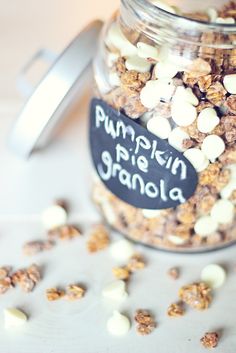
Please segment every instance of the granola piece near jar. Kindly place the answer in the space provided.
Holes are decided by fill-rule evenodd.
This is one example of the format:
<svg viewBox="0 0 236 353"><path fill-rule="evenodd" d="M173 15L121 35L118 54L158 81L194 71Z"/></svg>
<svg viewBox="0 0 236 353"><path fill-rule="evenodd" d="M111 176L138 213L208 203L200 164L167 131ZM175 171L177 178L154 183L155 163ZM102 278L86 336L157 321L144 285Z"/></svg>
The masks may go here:
<svg viewBox="0 0 236 353"><path fill-rule="evenodd" d="M135 272L144 268L146 264L145 265L145 261L142 255L140 254L134 254L130 259L127 265L127 269L131 272Z"/></svg>
<svg viewBox="0 0 236 353"><path fill-rule="evenodd" d="M200 341L205 348L213 348L217 347L219 340L219 336L217 332L208 332L204 334L204 335L200 340Z"/></svg>
<svg viewBox="0 0 236 353"><path fill-rule="evenodd" d="M109 234L107 230L104 225L100 224L99 224L92 229L90 233L89 238L87 242L87 248L90 253L94 253L96 252L104 249L107 248L110 242Z"/></svg>
<svg viewBox="0 0 236 353"><path fill-rule="evenodd" d="M153 317L148 310L147 310L140 309L136 311L135 316L134 318L137 323L136 329L139 334L142 335L147 335L151 333L155 328L156 327L156 323Z"/></svg>
<svg viewBox="0 0 236 353"><path fill-rule="evenodd" d="M183 303L179 302L181 303L173 303L168 307L167 311L167 315L171 317L179 317L184 315L185 311L183 307Z"/></svg>
<svg viewBox="0 0 236 353"><path fill-rule="evenodd" d="M10 267L12 266L2 266L4 267L0 267L0 279L3 279L9 276L10 273L12 268Z"/></svg>
<svg viewBox="0 0 236 353"><path fill-rule="evenodd" d="M178 279L180 275L180 271L178 267L174 267L170 268L167 272L168 276L174 280Z"/></svg>
<svg viewBox="0 0 236 353"><path fill-rule="evenodd" d="M49 301L55 301L60 299L65 296L65 292L64 291L57 288L51 288L46 290L46 296Z"/></svg>
<svg viewBox="0 0 236 353"><path fill-rule="evenodd" d="M16 271L11 277L14 285L18 284L24 292L31 292L39 281L40 281L41 277L40 270L38 266L34 264L33 264L26 269L21 269Z"/></svg>
<svg viewBox="0 0 236 353"><path fill-rule="evenodd" d="M70 240L74 238L78 237L82 235L82 233L79 228L71 225L65 225L48 231L48 237L52 239Z"/></svg>
<svg viewBox="0 0 236 353"><path fill-rule="evenodd" d="M211 289L206 283L202 282L199 282L191 284L181 287L179 291L179 295L180 299L191 307L200 310L204 310L208 308L212 300L211 293Z"/></svg>
<svg viewBox="0 0 236 353"><path fill-rule="evenodd" d="M205 93L208 90L212 83L213 77L212 79L212 75L209 74L209 75L202 76L198 79L197 83L200 90L200 91Z"/></svg>
<svg viewBox="0 0 236 353"><path fill-rule="evenodd" d="M209 87L206 93L206 98L213 104L217 106L219 106L223 105L224 102L226 97L227 92L224 87L220 82L216 82Z"/></svg>
<svg viewBox="0 0 236 353"><path fill-rule="evenodd" d="M117 279L122 280L128 280L130 277L130 271L128 267L124 266L125 267L116 267L112 269L113 274Z"/></svg>
<svg viewBox="0 0 236 353"><path fill-rule="evenodd" d="M66 287L66 294L65 299L72 301L80 299L84 296L85 292L85 290L81 285L75 284L71 284Z"/></svg>

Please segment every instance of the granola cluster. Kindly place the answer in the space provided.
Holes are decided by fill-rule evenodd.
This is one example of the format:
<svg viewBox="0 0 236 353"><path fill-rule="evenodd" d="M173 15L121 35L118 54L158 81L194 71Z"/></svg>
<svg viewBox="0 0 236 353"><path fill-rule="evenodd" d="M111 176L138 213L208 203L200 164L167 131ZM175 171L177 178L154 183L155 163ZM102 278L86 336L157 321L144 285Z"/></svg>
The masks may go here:
<svg viewBox="0 0 236 353"><path fill-rule="evenodd" d="M142 255L137 253L130 257L129 261L128 261L127 265L126 265L122 267L116 267L112 269L113 274L117 279L124 280L129 280L131 274L138 271L143 269L146 265L145 261Z"/></svg>
<svg viewBox="0 0 236 353"><path fill-rule="evenodd" d="M179 317L184 315L185 311L183 307L183 303L179 302L181 303L173 303L168 307L167 312L168 316L173 317Z"/></svg>
<svg viewBox="0 0 236 353"><path fill-rule="evenodd" d="M235 72L236 60L235 37L234 32L227 34L211 32L201 33L202 46L192 45L190 58L187 45L174 44L171 48L165 48L165 62L158 54L163 51L156 43L129 28L122 27L123 35L117 23L113 23L107 33L106 46L106 62L108 73L110 90L98 93L112 107L124 113L131 119L138 119L137 123L149 129L149 121L164 117L171 133L177 128L179 134L173 146L183 153L190 160L197 150L201 155L202 162L193 159L192 163L199 176L198 186L193 196L184 205L158 212L157 216L146 217L142 210L134 207L122 201L97 181L94 190L94 199L102 211L106 209L105 215L112 214L111 219L107 219L110 224L124 234L135 240L160 248L182 250L218 247L236 240L236 208L235 195L236 191L235 174L231 167L236 165L236 79ZM218 22L235 20L235 3L231 1L221 9L214 12ZM226 219L213 216L216 205L221 215L220 204L224 209L222 199L231 209L231 216ZM199 12L185 15L201 21L214 21L209 13ZM168 62L168 56L183 57L183 64L178 65L173 61ZM150 130L162 139L164 126L159 136L157 131ZM122 47L115 41L120 34ZM221 49L224 44L229 42L229 47ZM191 105L187 118L185 111ZM174 143L168 134L169 144ZM160 96L163 91L166 97ZM206 226L210 222L212 227Z"/></svg>
<svg viewBox="0 0 236 353"><path fill-rule="evenodd" d="M198 282L200 283L195 283L181 287L179 291L179 297L183 302L187 304L191 307L195 309L202 310L204 310L208 308L212 300L211 293L211 289L207 284L203 282Z"/></svg>
<svg viewBox="0 0 236 353"><path fill-rule="evenodd" d="M89 235L89 238L87 242L87 248L90 253L94 253L104 249L110 244L109 234L107 230L103 224L99 224L99 225L94 226Z"/></svg>
<svg viewBox="0 0 236 353"><path fill-rule="evenodd" d="M213 348L217 347L219 339L219 336L217 332L207 332L200 340L200 341L205 348Z"/></svg>
<svg viewBox="0 0 236 353"><path fill-rule="evenodd" d="M40 269L36 264L31 264L28 268L24 269L20 269L15 272L12 272L12 268L7 266L5 267L1 267L0 270L0 294L2 294L6 293L9 289L14 287L17 285L25 292L29 292L33 291L34 288L41 278Z"/></svg>
<svg viewBox="0 0 236 353"><path fill-rule="evenodd" d="M147 335L151 333L155 328L156 327L156 323L153 317L150 313L149 311L141 309L140 309L136 311L135 316L134 318L137 324L136 328L137 332L141 335Z"/></svg>
<svg viewBox="0 0 236 353"><path fill-rule="evenodd" d="M49 302L50 301L55 301L60 299L63 298L70 301L74 301L80 299L84 296L85 292L85 288L83 286L76 284L71 284L67 286L65 290L64 289L56 288L57 287L50 288L46 290L46 296Z"/></svg>

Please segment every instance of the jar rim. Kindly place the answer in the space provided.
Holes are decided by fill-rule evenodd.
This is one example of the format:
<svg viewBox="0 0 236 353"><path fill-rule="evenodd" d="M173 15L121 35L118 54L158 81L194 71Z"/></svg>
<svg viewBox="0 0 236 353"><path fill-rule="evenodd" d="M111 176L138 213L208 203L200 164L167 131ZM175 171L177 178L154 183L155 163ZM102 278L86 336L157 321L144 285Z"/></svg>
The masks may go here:
<svg viewBox="0 0 236 353"><path fill-rule="evenodd" d="M153 4L148 0L127 0L125 1L135 2L140 6L147 8L148 8L153 12L154 16L157 16L161 14L170 18L171 19L175 19L175 18L182 21L187 25L194 25L198 24L204 32L204 28L206 30L222 30L232 32L232 30L236 30L236 23L225 23L207 22L191 18L174 13L169 12Z"/></svg>

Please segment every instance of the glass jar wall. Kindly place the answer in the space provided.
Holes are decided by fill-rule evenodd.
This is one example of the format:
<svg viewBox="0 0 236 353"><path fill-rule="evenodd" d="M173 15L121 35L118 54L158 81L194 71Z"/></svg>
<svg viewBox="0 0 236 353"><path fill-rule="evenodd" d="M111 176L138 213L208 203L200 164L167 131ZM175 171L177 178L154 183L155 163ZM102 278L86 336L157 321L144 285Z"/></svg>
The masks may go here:
<svg viewBox="0 0 236 353"><path fill-rule="evenodd" d="M99 50L94 62L95 84L96 96L102 99L111 106L147 129L158 137L165 140L189 160L198 174L198 184L194 195L184 203L173 209L153 210L136 208L124 202L107 189L100 179L96 178L93 193L93 197L107 221L116 229L131 239L158 248L176 251L202 251L216 248L232 243L236 240L236 56L236 2L227 3L216 9L211 8L203 12L184 13L174 7L154 5L147 0L122 0L120 10L104 28Z"/></svg>

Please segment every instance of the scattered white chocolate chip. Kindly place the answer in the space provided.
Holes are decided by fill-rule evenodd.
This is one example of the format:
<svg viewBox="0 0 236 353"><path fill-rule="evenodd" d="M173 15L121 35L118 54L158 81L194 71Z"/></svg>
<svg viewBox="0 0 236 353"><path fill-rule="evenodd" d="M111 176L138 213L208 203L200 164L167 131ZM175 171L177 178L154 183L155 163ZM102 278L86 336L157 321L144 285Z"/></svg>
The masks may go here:
<svg viewBox="0 0 236 353"><path fill-rule="evenodd" d="M113 243L110 247L110 252L113 258L119 261L127 261L135 253L135 249L132 243L125 239L121 239Z"/></svg>
<svg viewBox="0 0 236 353"><path fill-rule="evenodd" d="M194 227L194 230L196 234L203 237L209 235L213 233L217 230L218 226L218 223L210 216L206 216L199 218Z"/></svg>
<svg viewBox="0 0 236 353"><path fill-rule="evenodd" d="M225 89L231 94L236 94L236 74L229 74L224 77L223 82Z"/></svg>
<svg viewBox="0 0 236 353"><path fill-rule="evenodd" d="M154 117L150 119L147 124L147 130L154 134L160 138L163 139L167 139L171 131L171 126L168 119L167 118L159 117Z"/></svg>
<svg viewBox="0 0 236 353"><path fill-rule="evenodd" d="M140 93L140 98L141 102L146 108L153 109L159 102L161 98L161 93L159 90L159 85L157 80L151 80L146 83L146 84L142 89Z"/></svg>
<svg viewBox="0 0 236 353"><path fill-rule="evenodd" d="M185 102L189 103L194 106L196 106L199 104L199 100L198 99L190 87L186 88L183 86L178 86L176 90L175 94L173 98L173 102Z"/></svg>
<svg viewBox="0 0 236 353"><path fill-rule="evenodd" d="M208 8L206 12L209 18L210 22L216 22L217 16L218 18L218 13L216 9L214 8Z"/></svg>
<svg viewBox="0 0 236 353"><path fill-rule="evenodd" d="M233 17L229 17L225 18L217 17L215 21L216 23L223 24L235 24L235 21Z"/></svg>
<svg viewBox="0 0 236 353"><path fill-rule="evenodd" d="M27 317L25 313L22 311L18 309L14 308L6 308L8 309L4 309L4 323L6 328L17 327L22 325L27 321Z"/></svg>
<svg viewBox="0 0 236 353"><path fill-rule="evenodd" d="M126 297L127 299L128 294L126 291L126 285L124 281L122 280L117 280L105 286L102 292L103 297L108 298L114 300L124 300Z"/></svg>
<svg viewBox="0 0 236 353"><path fill-rule="evenodd" d="M201 150L197 148L191 148L184 152L184 156L186 157L196 170L198 172L200 172L207 168L208 164L209 166L209 161Z"/></svg>
<svg viewBox="0 0 236 353"><path fill-rule="evenodd" d="M150 219L155 218L161 215L162 211L163 210L156 210L146 209L142 209L143 216L148 219Z"/></svg>
<svg viewBox="0 0 236 353"><path fill-rule="evenodd" d="M168 240L172 243L176 245L181 245L185 244L185 243L187 240L178 236L174 235L169 235L168 238Z"/></svg>
<svg viewBox="0 0 236 353"><path fill-rule="evenodd" d="M129 70L133 70L144 73L150 71L151 64L145 59L142 58L138 56L132 56L128 57L125 63L126 68Z"/></svg>
<svg viewBox="0 0 236 353"><path fill-rule="evenodd" d="M143 42L139 42L137 43L137 47L138 49L137 54L140 58L149 59L158 60L158 53L159 53L157 48L148 44L147 44Z"/></svg>
<svg viewBox="0 0 236 353"><path fill-rule="evenodd" d="M163 1L159 0L151 0L151 3L157 7L163 10L171 13L174 14L176 13L175 9L171 6L167 4Z"/></svg>
<svg viewBox="0 0 236 353"><path fill-rule="evenodd" d="M190 139L190 136L184 131L179 127L178 127L174 129L173 129L169 135L168 140L169 144L174 148L180 152L182 152L186 151L186 148L183 147L183 141L186 139Z"/></svg>
<svg viewBox="0 0 236 353"><path fill-rule="evenodd" d="M219 124L220 120L216 112L213 108L204 108L200 113L197 119L197 126L199 131L203 133L209 133Z"/></svg>
<svg viewBox="0 0 236 353"><path fill-rule="evenodd" d="M109 83L114 87L119 86L121 82L120 79L119 74L118 76L117 72L111 72L109 75Z"/></svg>
<svg viewBox="0 0 236 353"><path fill-rule="evenodd" d="M216 135L209 135L203 140L202 145L201 147L202 151L205 155L211 162L215 162L216 159L224 152L225 148L225 144L222 138Z"/></svg>
<svg viewBox="0 0 236 353"><path fill-rule="evenodd" d="M121 30L120 26L116 23L113 23L110 27L108 31L106 41L108 45L110 44L116 48L120 50L122 56L131 56L136 54L137 52L137 48L131 43L130 43Z"/></svg>
<svg viewBox="0 0 236 353"><path fill-rule="evenodd" d="M174 101L171 107L171 113L173 121L178 125L184 127L191 125L195 120L197 116L197 111L195 107L191 104L187 102L183 101Z"/></svg>
<svg viewBox="0 0 236 353"><path fill-rule="evenodd" d="M67 220L67 213L64 208L58 205L54 205L50 207L43 211L42 216L42 222L45 228L49 230L66 224Z"/></svg>
<svg viewBox="0 0 236 353"><path fill-rule="evenodd" d="M201 273L201 280L206 283L211 287L214 289L217 288L221 287L224 283L226 279L226 272L223 267L220 266L216 264L210 264L203 268L203 269Z"/></svg>
<svg viewBox="0 0 236 353"><path fill-rule="evenodd" d="M118 311L114 311L112 317L108 319L107 324L107 329L110 334L117 336L123 335L127 333L130 329L130 322L128 318L124 315L120 314Z"/></svg>
<svg viewBox="0 0 236 353"><path fill-rule="evenodd" d="M211 211L211 217L216 221L221 224L228 224L232 223L233 220L235 215L235 210L234 205L231 201L220 199L222 200L218 200L214 205Z"/></svg>
<svg viewBox="0 0 236 353"><path fill-rule="evenodd" d="M172 64L166 61L164 62L158 62L155 66L154 73L155 71L155 77L159 79L163 78L167 78L171 79L172 78L180 71L180 69Z"/></svg>

